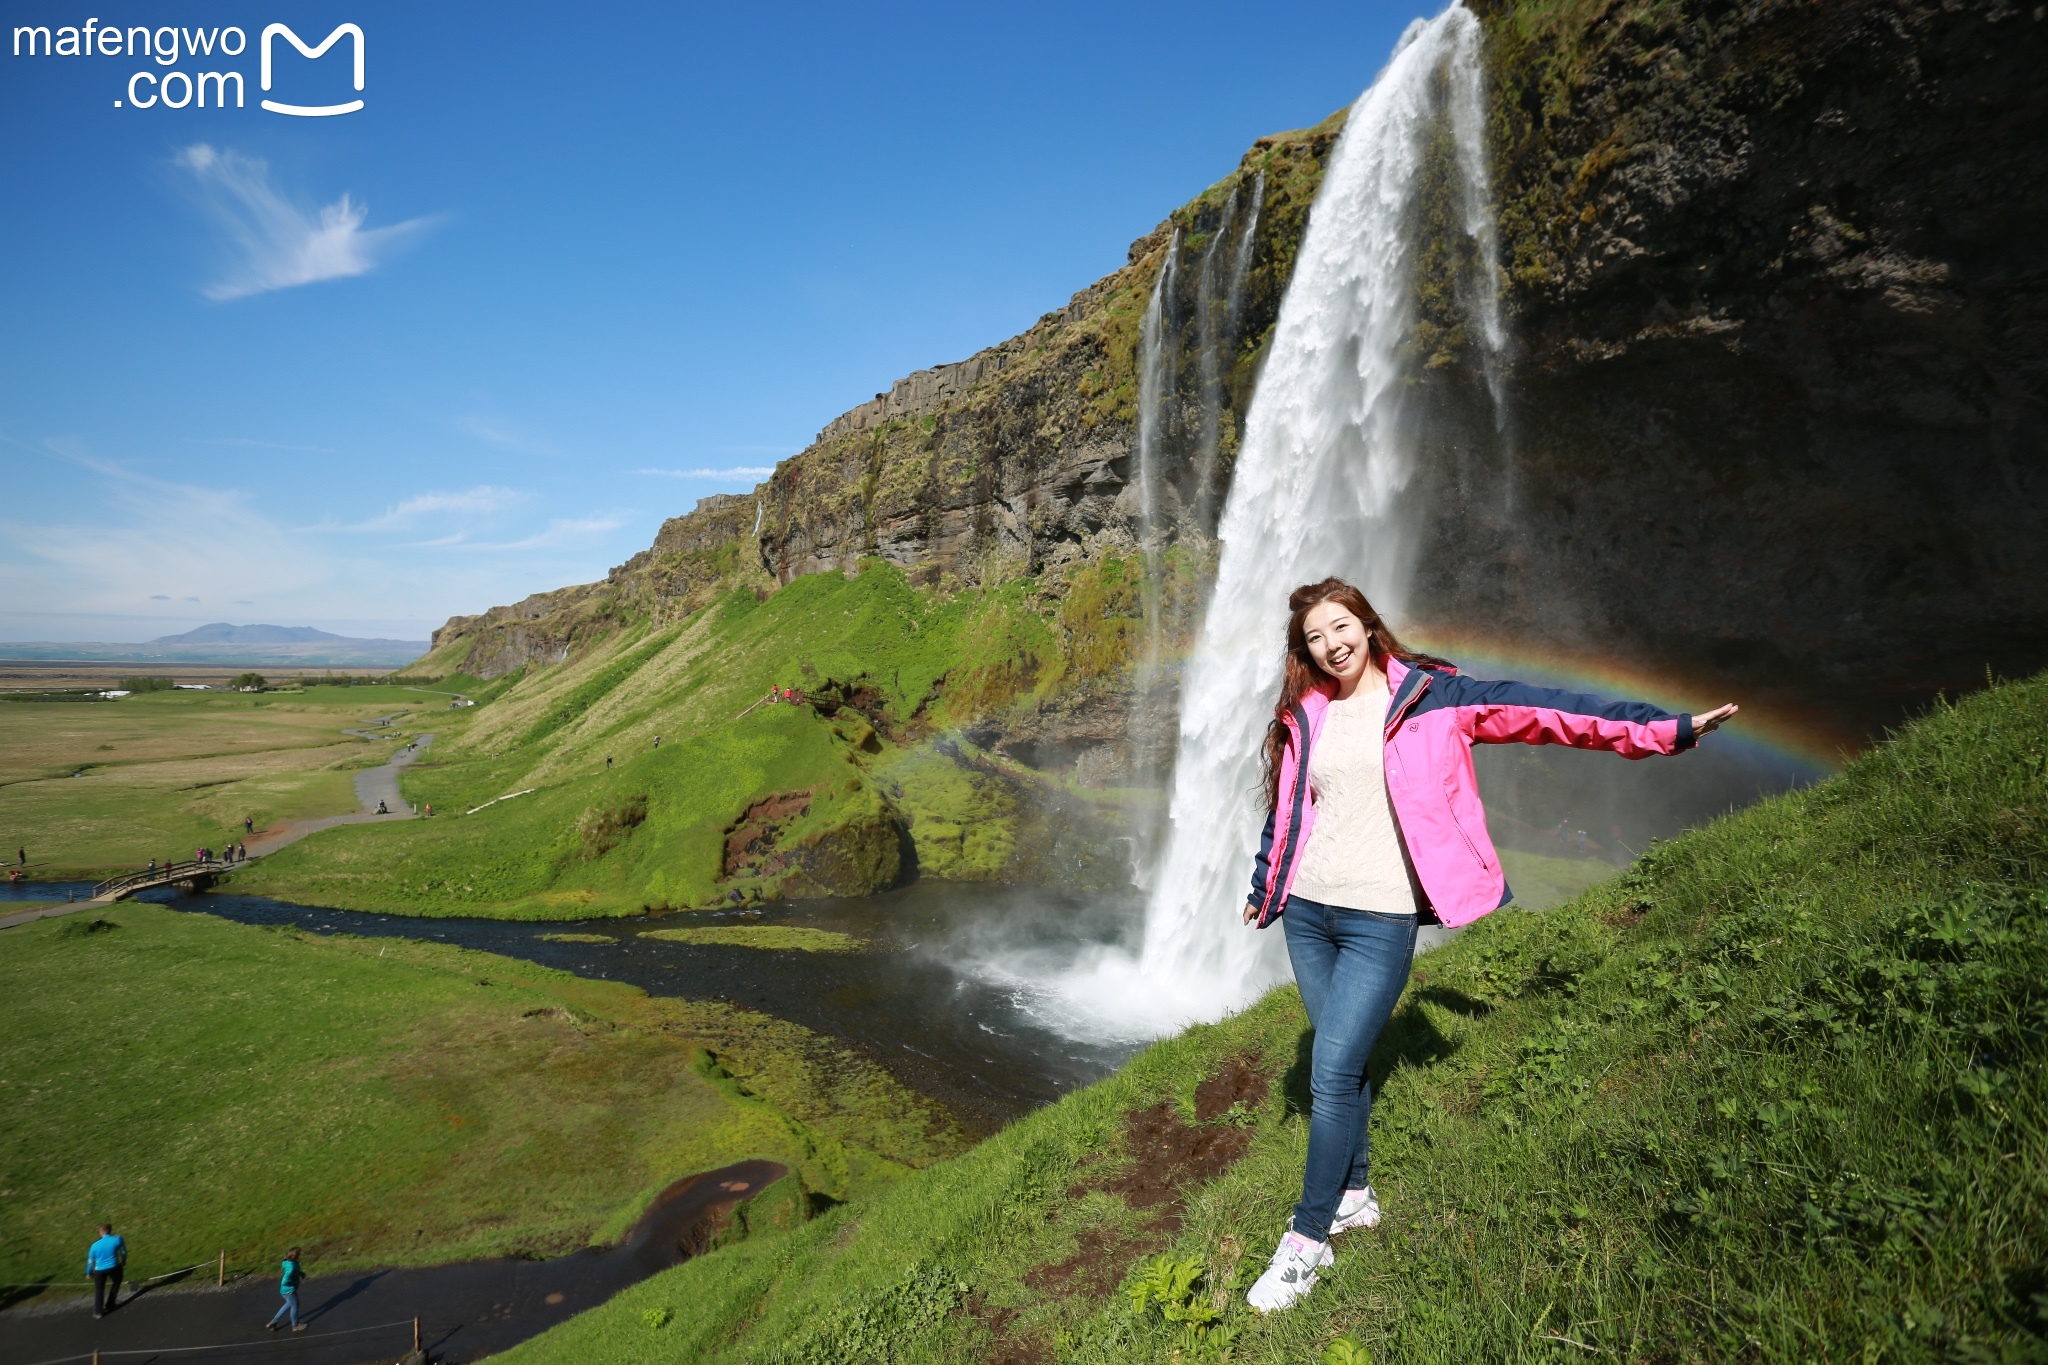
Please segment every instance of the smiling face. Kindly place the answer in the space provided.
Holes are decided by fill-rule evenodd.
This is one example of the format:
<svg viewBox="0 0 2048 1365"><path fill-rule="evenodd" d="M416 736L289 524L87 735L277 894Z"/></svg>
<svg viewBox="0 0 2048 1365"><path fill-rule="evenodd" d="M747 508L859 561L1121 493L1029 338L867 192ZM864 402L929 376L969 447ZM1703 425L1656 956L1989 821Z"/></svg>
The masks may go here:
<svg viewBox="0 0 2048 1365"><path fill-rule="evenodd" d="M1342 684L1347 694L1371 665L1368 633L1362 621L1348 608L1336 600L1326 600L1310 608L1303 620L1304 636L1310 655L1319 668Z"/></svg>

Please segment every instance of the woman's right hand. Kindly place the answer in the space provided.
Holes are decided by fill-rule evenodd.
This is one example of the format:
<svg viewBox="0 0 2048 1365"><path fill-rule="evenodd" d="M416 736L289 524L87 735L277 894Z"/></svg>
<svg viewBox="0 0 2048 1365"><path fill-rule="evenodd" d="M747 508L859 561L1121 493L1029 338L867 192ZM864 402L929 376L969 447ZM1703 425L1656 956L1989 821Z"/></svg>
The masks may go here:
<svg viewBox="0 0 2048 1365"><path fill-rule="evenodd" d="M1716 729L1739 712L1739 706L1735 704L1726 704L1708 712L1692 716L1695 739Z"/></svg>
<svg viewBox="0 0 2048 1365"><path fill-rule="evenodd" d="M1245 905L1243 912L1243 923L1249 925L1254 923L1258 917L1259 908L1256 901L1248 900Z"/></svg>

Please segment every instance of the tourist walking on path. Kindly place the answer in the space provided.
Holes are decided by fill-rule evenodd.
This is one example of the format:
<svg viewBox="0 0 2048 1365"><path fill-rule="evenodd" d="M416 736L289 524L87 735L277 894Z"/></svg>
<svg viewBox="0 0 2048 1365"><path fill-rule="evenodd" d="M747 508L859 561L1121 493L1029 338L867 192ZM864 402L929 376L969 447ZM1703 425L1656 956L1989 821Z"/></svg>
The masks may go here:
<svg viewBox="0 0 2048 1365"><path fill-rule="evenodd" d="M114 1310L117 1303L127 1257L127 1247L123 1238L115 1234L111 1224L104 1223L99 1228L100 1236L88 1247L86 1268L93 1287L94 1303L93 1315L97 1319Z"/></svg>
<svg viewBox="0 0 2048 1365"><path fill-rule="evenodd" d="M1470 749L1474 743L1566 744L1636 758L1682 752L1736 713L1733 704L1696 716L1510 682L1471 680L1442 660L1405 649L1357 588L1332 578L1292 593L1282 688L1264 746L1268 817L1242 918L1260 929L1282 919L1291 963L1314 1034L1310 1073L1311 1111L1302 1197L1268 1268L1247 1294L1252 1308L1267 1313L1295 1304L1334 1261L1330 1237L1380 1220L1377 1200L1368 1182L1369 1058L1409 976L1419 918L1459 927L1511 900L1480 802Z"/></svg>
<svg viewBox="0 0 2048 1365"><path fill-rule="evenodd" d="M295 1333L303 1332L306 1326L299 1321L298 1290L304 1279L300 1248L292 1247L282 1262L280 1286L283 1304L268 1324L269 1330L278 1331L282 1321L288 1318L291 1331Z"/></svg>

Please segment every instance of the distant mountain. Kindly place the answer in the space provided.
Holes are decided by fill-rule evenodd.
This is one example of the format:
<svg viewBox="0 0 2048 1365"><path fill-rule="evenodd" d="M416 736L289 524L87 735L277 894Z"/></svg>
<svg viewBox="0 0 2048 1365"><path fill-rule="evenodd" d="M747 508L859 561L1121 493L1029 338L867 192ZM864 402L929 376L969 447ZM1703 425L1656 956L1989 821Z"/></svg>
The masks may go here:
<svg viewBox="0 0 2048 1365"><path fill-rule="evenodd" d="M264 624L238 626L218 621L181 634L159 637L146 643L154 645L227 644L264 644L326 642L363 644L371 642L351 639L308 627L286 627Z"/></svg>
<svg viewBox="0 0 2048 1365"><path fill-rule="evenodd" d="M266 624L238 625L220 622L138 644L95 642L0 642L0 659L39 660L73 660L91 662L176 662L220 665L322 667L400 667L427 652L428 641L349 638L308 627L288 627Z"/></svg>

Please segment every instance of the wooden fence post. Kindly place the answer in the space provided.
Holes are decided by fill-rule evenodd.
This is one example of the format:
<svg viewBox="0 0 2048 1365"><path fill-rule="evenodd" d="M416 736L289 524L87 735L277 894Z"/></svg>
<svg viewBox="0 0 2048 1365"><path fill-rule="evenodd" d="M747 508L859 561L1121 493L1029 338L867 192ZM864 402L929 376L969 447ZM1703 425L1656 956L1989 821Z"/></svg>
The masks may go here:
<svg viewBox="0 0 2048 1365"><path fill-rule="evenodd" d="M421 1336L420 1319L416 1316L413 1320L413 1353L418 1354L421 1350Z"/></svg>
<svg viewBox="0 0 2048 1365"><path fill-rule="evenodd" d="M219 1254L217 1281L217 1287L224 1287L225 1261L225 1253L223 1248Z"/></svg>

